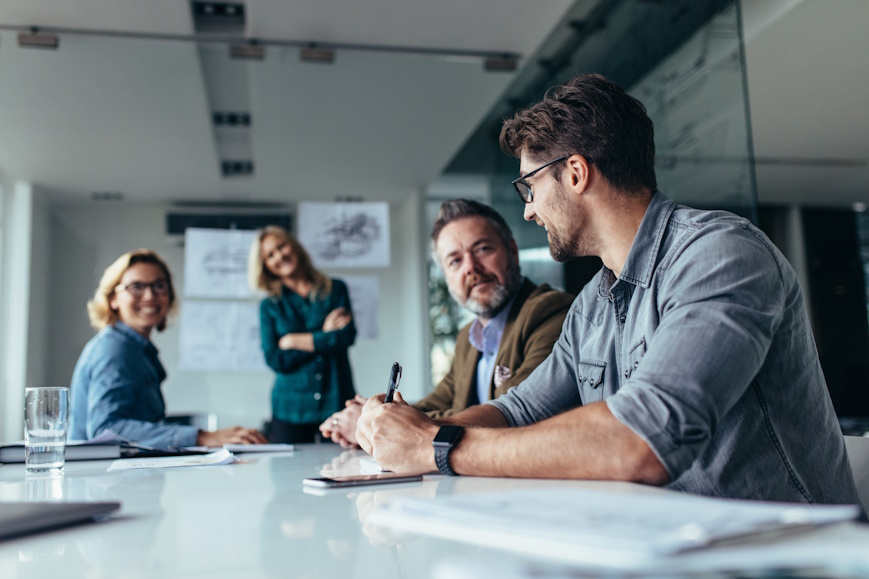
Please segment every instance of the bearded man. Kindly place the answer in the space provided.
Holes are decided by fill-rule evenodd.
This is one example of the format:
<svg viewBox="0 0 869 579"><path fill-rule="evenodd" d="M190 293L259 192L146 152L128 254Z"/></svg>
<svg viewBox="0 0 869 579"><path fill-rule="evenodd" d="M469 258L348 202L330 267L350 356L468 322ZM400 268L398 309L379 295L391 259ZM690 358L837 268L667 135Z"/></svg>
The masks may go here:
<svg viewBox="0 0 869 579"><path fill-rule="evenodd" d="M448 200L442 204L431 234L431 247L434 260L443 270L451 296L477 317L459 332L456 342L455 357L450 371L431 393L412 406L434 418L446 417L472 406L497 398L522 381L548 356L560 334L572 297L545 284L537 286L521 275L516 242L504 218L489 206L470 200ZM319 427L323 435L347 448L356 446L355 430L365 398L358 396L346 403L345 409L333 415Z"/></svg>

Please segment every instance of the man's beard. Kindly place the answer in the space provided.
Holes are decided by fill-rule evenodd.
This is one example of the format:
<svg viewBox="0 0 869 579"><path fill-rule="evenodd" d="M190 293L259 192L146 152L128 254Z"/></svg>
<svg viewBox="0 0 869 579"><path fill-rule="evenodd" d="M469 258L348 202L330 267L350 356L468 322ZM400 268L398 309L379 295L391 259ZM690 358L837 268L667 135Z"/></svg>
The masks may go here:
<svg viewBox="0 0 869 579"><path fill-rule="evenodd" d="M492 281L495 285L490 298L484 303L472 297L464 299L451 288L449 288L450 293L455 301L473 313L482 318L488 320L498 315L513 296L522 280L518 259L511 259L505 273L506 283L502 284L495 279L487 278L483 281Z"/></svg>
<svg viewBox="0 0 869 579"><path fill-rule="evenodd" d="M581 215L574 213L573 218L568 221L576 225L567 233L567 238L559 235L551 224L548 232L550 254L555 261L562 263L569 261L579 256L592 255L592 247L587 247L581 238L580 233L585 223ZM560 185L554 194L554 205L557 212L564 216L571 214L571 210L566 200L566 194Z"/></svg>
<svg viewBox="0 0 869 579"><path fill-rule="evenodd" d="M578 231L574 234L573 238L566 242L555 234L554 230L548 231L549 239L549 247L552 258L556 261L562 263L566 262L578 256L576 247L578 244Z"/></svg>

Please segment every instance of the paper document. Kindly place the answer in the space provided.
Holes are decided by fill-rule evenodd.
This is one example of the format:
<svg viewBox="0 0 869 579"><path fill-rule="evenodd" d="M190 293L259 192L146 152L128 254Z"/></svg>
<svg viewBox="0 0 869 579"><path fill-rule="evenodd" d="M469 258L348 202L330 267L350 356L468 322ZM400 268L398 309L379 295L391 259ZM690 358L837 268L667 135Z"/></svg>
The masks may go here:
<svg viewBox="0 0 869 579"><path fill-rule="evenodd" d="M860 514L857 505L815 506L716 499L684 494L634 494L576 489L547 489L462 496L436 500L401 497L370 514L368 522L414 532L580 563L621 568L635 568L666 557L731 540L854 519Z"/></svg>
<svg viewBox="0 0 869 579"><path fill-rule="evenodd" d="M108 468L109 471L160 468L168 468L192 466L199 466L220 465L233 463L237 460L231 452L225 449L222 449L211 453L202 455L193 455L173 457L161 457L134 459L123 459L115 460Z"/></svg>

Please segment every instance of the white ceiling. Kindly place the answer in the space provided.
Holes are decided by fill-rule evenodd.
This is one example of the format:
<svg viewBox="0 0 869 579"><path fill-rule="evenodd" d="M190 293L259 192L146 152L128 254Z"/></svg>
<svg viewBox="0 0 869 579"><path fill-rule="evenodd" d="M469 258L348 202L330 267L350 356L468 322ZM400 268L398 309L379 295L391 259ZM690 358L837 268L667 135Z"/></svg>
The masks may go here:
<svg viewBox="0 0 869 579"><path fill-rule="evenodd" d="M284 201L352 196L390 200L424 189L438 174L514 77L514 73L484 72L481 59L359 51L338 51L334 65L301 63L297 49L268 46L264 62L230 63L225 44L202 48L185 41L157 41L61 34L59 51L19 49L14 31L0 33L0 169L7 178L29 180L63 199L87 199L92 191L122 191L128 200L229 200ZM366 2L249 0L246 5L249 34L260 38L507 52L530 56L574 1L552 0L537 5L519 0L442 1L370 0ZM179 0L0 0L0 24L180 34L193 34L188 2ZM223 101L225 95L209 94L207 87L233 85L245 87L253 121L250 141L256 176L221 178L209 101ZM223 71L218 81L206 83L204 62Z"/></svg>
<svg viewBox="0 0 869 579"><path fill-rule="evenodd" d="M0 32L0 171L6 178L28 180L67 200L84 199L93 191L122 191L129 200L234 200L283 201L354 196L391 200L425 188L438 174L513 79L513 73L485 73L478 59L339 50L334 65L300 63L297 49L268 47L265 62L229 63L224 44L199 49L191 42L135 40L63 34L57 52L18 48L14 31ZM869 201L869 120L865 104L869 89L869 3L865 0L743 0L750 99L760 201L780 203L846 204ZM400 0L246 0L247 34L261 38L467 50L510 51L529 57L573 4L573 0L442 0L435 2ZM0 0L0 24L188 35L194 31L188 1L173 0ZM210 103L241 102L248 104L254 120L248 145L257 168L253 178L221 178ZM590 10L597 0L581 0Z"/></svg>
<svg viewBox="0 0 869 579"><path fill-rule="evenodd" d="M747 38L746 53L753 137L759 200L766 203L797 203L841 205L869 201L869 3L865 0L785 0L777 2L766 0L746 0L744 4Z"/></svg>

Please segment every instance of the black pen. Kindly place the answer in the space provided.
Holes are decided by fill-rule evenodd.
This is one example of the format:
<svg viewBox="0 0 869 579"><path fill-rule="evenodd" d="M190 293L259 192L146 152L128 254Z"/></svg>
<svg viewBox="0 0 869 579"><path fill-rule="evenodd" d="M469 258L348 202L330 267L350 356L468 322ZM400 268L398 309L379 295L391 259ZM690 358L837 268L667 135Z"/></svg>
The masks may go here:
<svg viewBox="0 0 869 579"><path fill-rule="evenodd" d="M391 369L384 402L389 403L393 402L394 393L398 388L401 375L402 369L398 362L395 362Z"/></svg>

